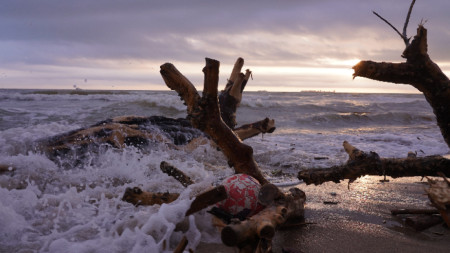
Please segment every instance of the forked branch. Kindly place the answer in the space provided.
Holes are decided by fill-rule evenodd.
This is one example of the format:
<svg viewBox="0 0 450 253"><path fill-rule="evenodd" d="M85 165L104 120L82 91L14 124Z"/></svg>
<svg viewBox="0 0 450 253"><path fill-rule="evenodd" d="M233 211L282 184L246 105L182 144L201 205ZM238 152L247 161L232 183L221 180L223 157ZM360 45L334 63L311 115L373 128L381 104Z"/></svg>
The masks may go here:
<svg viewBox="0 0 450 253"><path fill-rule="evenodd" d="M405 22L403 29L403 33L401 33L388 21L376 12L374 10L373 13L374 14L386 23L392 28L395 30L398 35L402 38L404 42L406 47L409 46L410 40L411 39L407 37L407 28L410 18L413 7L415 3L415 0L413 0L410 6Z"/></svg>
<svg viewBox="0 0 450 253"><path fill-rule="evenodd" d="M188 106L188 116L193 126L203 131L210 136L219 147L228 159L229 164L233 166L236 172L250 175L255 178L263 185L268 182L262 174L256 162L253 157L253 149L249 146L243 143L229 127L221 119L218 101L218 76L220 63L212 59L206 58L206 64L203 70L204 74L204 87L202 97L198 96L198 93L194 86L170 63L162 64L160 72L168 87L178 92L178 93Z"/></svg>

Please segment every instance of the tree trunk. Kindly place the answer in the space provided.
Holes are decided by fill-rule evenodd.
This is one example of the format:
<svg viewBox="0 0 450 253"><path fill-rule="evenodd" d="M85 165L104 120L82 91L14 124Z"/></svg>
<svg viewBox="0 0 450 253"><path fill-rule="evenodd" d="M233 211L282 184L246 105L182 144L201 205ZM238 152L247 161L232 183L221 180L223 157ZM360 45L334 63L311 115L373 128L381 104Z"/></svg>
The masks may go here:
<svg viewBox="0 0 450 253"><path fill-rule="evenodd" d="M402 57L406 58L406 62L402 63L391 63L383 62L379 63L371 61L362 61L353 67L354 71L353 77L364 77L375 80L403 84L409 84L416 88L423 93L426 99L433 109L434 114L436 115L437 123L440 129L446 143L450 148L450 80L430 58L427 51L427 30L421 25L418 26L417 33L412 42L404 51Z"/></svg>

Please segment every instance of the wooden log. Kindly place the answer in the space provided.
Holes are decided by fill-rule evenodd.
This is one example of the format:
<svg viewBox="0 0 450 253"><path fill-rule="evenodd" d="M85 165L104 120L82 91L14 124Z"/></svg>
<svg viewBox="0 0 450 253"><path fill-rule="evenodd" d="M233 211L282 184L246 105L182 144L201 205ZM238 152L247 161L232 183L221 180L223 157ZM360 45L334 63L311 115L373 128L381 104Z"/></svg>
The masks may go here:
<svg viewBox="0 0 450 253"><path fill-rule="evenodd" d="M450 159L440 156L433 156L410 158L380 158L378 154L374 152L366 153L352 146L348 142L344 141L343 145L345 150L349 155L349 159L346 164L327 168L315 168L303 170L298 173L298 178L308 184L313 184L317 185L330 181L337 183L345 179L349 179L351 183L358 178L365 175L376 175L380 176L385 175L390 176L394 178L398 177L421 176L438 176L440 172L447 176L450 176Z"/></svg>
<svg viewBox="0 0 450 253"><path fill-rule="evenodd" d="M179 196L179 194L175 193L154 193L142 191L140 188L136 187L132 188L127 188L121 200L131 203L136 206L143 205L160 205L164 203L170 203L176 200Z"/></svg>
<svg viewBox="0 0 450 253"><path fill-rule="evenodd" d="M247 139L255 136L261 133L262 134L267 133L271 133L276 129L275 125L275 121L273 119L265 118L265 119L254 123L243 125L233 130L241 140Z"/></svg>
<svg viewBox="0 0 450 253"><path fill-rule="evenodd" d="M255 178L263 185L268 182L264 177L261 172L253 157L253 149L249 146L243 143L236 135L221 119L217 96L218 76L220 63L218 61L206 58L206 64L203 70L205 76L203 94L201 98L193 85L170 63L162 64L160 73L169 88L176 90L186 103L188 108L188 117L191 121L192 125L208 134L219 147L228 159L230 165L234 167L236 173L241 173L250 175ZM190 96L187 92L193 93Z"/></svg>
<svg viewBox="0 0 450 253"><path fill-rule="evenodd" d="M304 192L297 188L291 188L287 194L281 195L275 191L271 190L272 186L262 186L266 189L264 192L271 196L258 196L260 202L266 202L273 197L273 203L258 213L248 219L241 222L229 225L223 228L221 235L222 242L228 246L236 246L241 247L246 244L260 239L271 240L273 237L277 228L287 222L304 218L304 203L306 199L306 196Z"/></svg>
<svg viewBox="0 0 450 253"><path fill-rule="evenodd" d="M170 203L176 200L180 195L176 193L155 193L143 191L137 187L132 188L127 188L121 200L131 203L136 206L141 205L154 205L166 203ZM209 206L217 203L227 198L227 194L226 190L224 186L220 185L196 195L185 215L188 216L205 208Z"/></svg>
<svg viewBox="0 0 450 253"><path fill-rule="evenodd" d="M247 220L235 224L231 224L223 228L221 232L221 238L223 243L228 246L234 246L239 245L247 241L254 240L258 238L268 238L270 239L274 236L276 227L284 221L284 216L287 211L285 207L281 206L271 206L266 208L257 214L253 216Z"/></svg>
<svg viewBox="0 0 450 253"><path fill-rule="evenodd" d="M450 80L442 71L437 64L432 61L427 52L427 31L421 23L417 28L417 33L412 42L407 46L402 55L402 57L406 58L406 62L402 63L372 62L374 61L362 61L353 67L354 71L353 77L363 77L380 81L411 85L423 93L427 101L431 106L436 117L437 123L448 146L450 147Z"/></svg>
<svg viewBox="0 0 450 253"><path fill-rule="evenodd" d="M191 204L190 208L186 211L186 216L188 216L209 206L217 203L221 201L226 199L228 196L225 187L222 185L219 186L211 189L197 195L194 200Z"/></svg>
<svg viewBox="0 0 450 253"><path fill-rule="evenodd" d="M184 187L186 187L194 183L190 178L181 171L175 167L164 161L163 160L160 164L160 167L161 171L171 176L181 183Z"/></svg>

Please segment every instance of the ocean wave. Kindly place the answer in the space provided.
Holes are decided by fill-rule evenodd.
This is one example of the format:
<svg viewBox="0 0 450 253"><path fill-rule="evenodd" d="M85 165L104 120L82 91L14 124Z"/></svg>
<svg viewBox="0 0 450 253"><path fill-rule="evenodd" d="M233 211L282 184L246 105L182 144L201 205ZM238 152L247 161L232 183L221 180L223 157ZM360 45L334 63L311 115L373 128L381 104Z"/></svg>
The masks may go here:
<svg viewBox="0 0 450 253"><path fill-rule="evenodd" d="M364 125L399 125L426 124L432 124L436 121L432 115L424 114L415 114L403 112L372 113L368 112L347 112L343 113L328 113L297 119L296 121L299 125L320 126L329 128L332 127L352 127Z"/></svg>

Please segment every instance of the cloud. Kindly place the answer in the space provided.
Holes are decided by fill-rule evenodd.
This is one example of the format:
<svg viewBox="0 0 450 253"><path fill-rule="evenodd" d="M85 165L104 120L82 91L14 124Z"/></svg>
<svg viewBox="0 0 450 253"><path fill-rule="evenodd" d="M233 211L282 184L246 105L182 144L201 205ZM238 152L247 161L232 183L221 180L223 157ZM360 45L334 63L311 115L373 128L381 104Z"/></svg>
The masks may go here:
<svg viewBox="0 0 450 253"><path fill-rule="evenodd" d="M133 68L140 69L147 65L150 79L157 75L159 65L167 61L185 64L188 69L201 65L204 57L216 58L226 65L232 65L238 56L244 57L249 65L256 67L314 67L343 68L342 64L357 59L365 59L389 61L401 61L400 56L404 46L396 33L370 12L374 9L401 29L410 1L364 1L352 0L334 1L328 0L312 1L274 1L264 0L256 2L244 1L110 1L103 0L91 1L35 1L5 0L0 3L0 62L3 72L11 71L17 76L18 71L39 71L44 75L45 66L55 74L46 79L49 83L62 81L65 75L79 75L81 67L93 75L108 74L106 69L121 70L122 76L112 75L121 80L132 79ZM448 0L436 0L431 3L418 1L414 9L408 33L414 36L415 29L422 17L428 19L430 54L436 62L450 62L448 51L450 33L447 27L450 19L446 12L450 6ZM14 83L12 79L0 78L0 87ZM30 86L34 80L22 76L19 82L27 82ZM59 74L61 78L51 79Z"/></svg>

